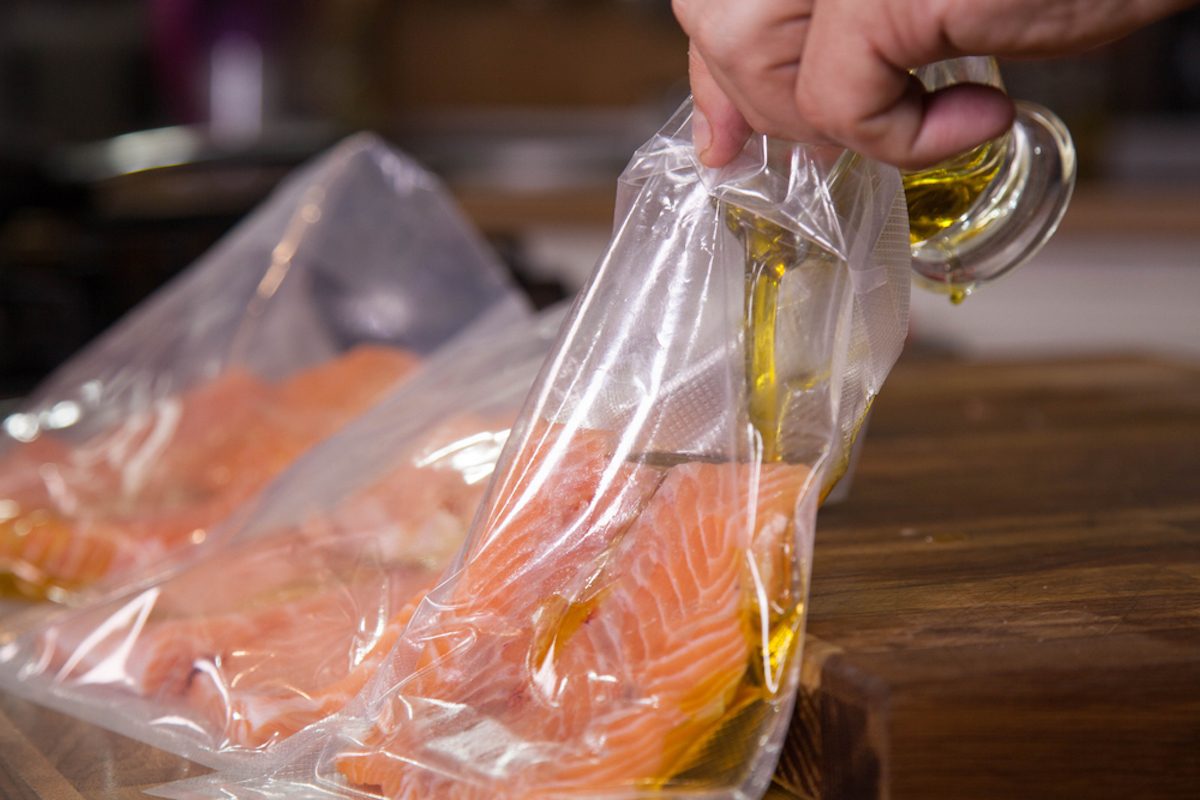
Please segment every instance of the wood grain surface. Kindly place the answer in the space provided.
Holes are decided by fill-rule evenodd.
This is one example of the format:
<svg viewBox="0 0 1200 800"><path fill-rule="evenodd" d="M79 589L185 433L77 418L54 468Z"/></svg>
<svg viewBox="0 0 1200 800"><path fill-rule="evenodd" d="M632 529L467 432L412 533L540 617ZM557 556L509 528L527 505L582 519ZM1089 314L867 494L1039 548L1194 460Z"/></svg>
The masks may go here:
<svg viewBox="0 0 1200 800"><path fill-rule="evenodd" d="M813 572L804 689L777 782L778 796L849 798L1200 798L1200 368L1144 360L1018 365L903 364L888 383L877 406L849 501L821 512Z"/></svg>
<svg viewBox="0 0 1200 800"><path fill-rule="evenodd" d="M145 797L143 789L171 781L206 773L208 769L110 732L0 692L0 796L6 800L28 800L48 798L54 800L128 800Z"/></svg>
<svg viewBox="0 0 1200 800"><path fill-rule="evenodd" d="M879 799L986 798L1200 798L1200 367L1141 359L1025 364L965 364L905 357L877 402L849 500L821 512L815 555L803 687L771 798ZM149 785L206 771L202 768L11 697L0 697L0 797L127 800Z"/></svg>

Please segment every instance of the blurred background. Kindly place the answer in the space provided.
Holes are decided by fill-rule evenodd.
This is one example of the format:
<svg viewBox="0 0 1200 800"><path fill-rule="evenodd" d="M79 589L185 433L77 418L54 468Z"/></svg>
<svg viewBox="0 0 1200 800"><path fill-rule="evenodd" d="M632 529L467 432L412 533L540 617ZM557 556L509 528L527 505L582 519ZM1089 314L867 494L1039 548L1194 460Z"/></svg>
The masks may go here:
<svg viewBox="0 0 1200 800"><path fill-rule="evenodd" d="M608 239L615 178L632 152L686 96L686 44L665 0L4 0L0 5L0 397L17 395L194 259L260 200L288 170L348 133L369 127L441 173L539 305L564 296L578 288ZM1074 132L1081 159L1080 186L1058 238L1029 266L953 308L940 296L914 292L913 347L971 357L1150 352L1200 360L1200 10L1193 10L1102 50L1069 60L1004 64L1009 91L1057 110Z"/></svg>

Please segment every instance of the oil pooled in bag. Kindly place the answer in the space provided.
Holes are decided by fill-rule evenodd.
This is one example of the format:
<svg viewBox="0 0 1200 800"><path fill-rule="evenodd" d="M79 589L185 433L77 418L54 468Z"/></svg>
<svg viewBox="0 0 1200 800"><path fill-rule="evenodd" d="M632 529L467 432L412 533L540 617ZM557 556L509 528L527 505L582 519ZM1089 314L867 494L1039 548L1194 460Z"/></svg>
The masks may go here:
<svg viewBox="0 0 1200 800"><path fill-rule="evenodd" d="M0 519L0 597L32 601L65 602L70 595L103 576L113 556L112 543L101 536L79 541L69 521L46 509L36 508L7 519ZM73 572L77 580L54 576L38 567L44 563L62 563L75 565Z"/></svg>
<svg viewBox="0 0 1200 800"><path fill-rule="evenodd" d="M722 713L700 737L690 728L691 740L668 743L668 752L676 754L661 776L643 782L644 788L655 790L710 790L736 784L756 753L765 727L779 712L781 682L801 636L805 614L804 590L790 574L781 580L782 593L768 599L770 608L759 608L759 597L748 598L742 627L750 650L746 667L737 683L730 689ZM780 295L783 279L802 257L796 250L794 234L741 208L723 207L726 222L744 243L746 268L743 328L748 418L758 433L760 451L752 456L766 462L812 463L810 452L800 456L789 450L786 426L789 411L786 398L829 379L829 375L792 375L781 367L778 350ZM791 551L793 538L790 533L780 536L785 551L778 561L792 569L795 560ZM817 257L823 262L829 260L823 252ZM762 628L762 619L767 619L767 633Z"/></svg>
<svg viewBox="0 0 1200 800"><path fill-rule="evenodd" d="M1005 158L1006 139L1002 138L985 143L968 152L923 170L902 173L910 226L910 240L913 245L924 242L957 222L970 212L982 193L997 176ZM952 302L961 302L962 296L955 300L952 293Z"/></svg>
<svg viewBox="0 0 1200 800"><path fill-rule="evenodd" d="M758 609L747 615L747 634L752 645L747 669L733 693L721 718L717 721L708 735L695 739L682 753L664 780L653 783L653 789L670 788L701 790L731 785L739 780L759 747L761 733L774 714L780 713L778 702L781 686L776 684L777 678L784 674L784 667L795 655L796 646L802 633L805 611L803 602L790 603L788 612L773 614L774 621L764 642L758 627ZM780 598L785 604L789 598Z"/></svg>

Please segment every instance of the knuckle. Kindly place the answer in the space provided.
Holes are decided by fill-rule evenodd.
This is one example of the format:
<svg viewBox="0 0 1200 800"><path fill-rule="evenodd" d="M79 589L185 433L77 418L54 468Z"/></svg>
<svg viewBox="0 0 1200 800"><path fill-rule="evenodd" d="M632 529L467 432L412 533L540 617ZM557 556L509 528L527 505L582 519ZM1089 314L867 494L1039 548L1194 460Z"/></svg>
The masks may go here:
<svg viewBox="0 0 1200 800"><path fill-rule="evenodd" d="M691 16L687 31L693 43L703 54L705 58L729 71L738 70L746 60L751 59L756 55L755 40L752 30L747 29L745 22L738 14L731 12L724 4L716 4L695 11Z"/></svg>

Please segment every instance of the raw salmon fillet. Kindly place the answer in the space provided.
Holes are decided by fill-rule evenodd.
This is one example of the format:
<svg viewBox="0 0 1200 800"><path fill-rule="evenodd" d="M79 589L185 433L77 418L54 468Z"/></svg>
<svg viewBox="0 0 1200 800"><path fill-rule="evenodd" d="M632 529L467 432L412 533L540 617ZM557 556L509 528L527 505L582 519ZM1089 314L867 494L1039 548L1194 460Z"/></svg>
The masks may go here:
<svg viewBox="0 0 1200 800"><path fill-rule="evenodd" d="M400 379L418 367L418 357L406 351L379 345L360 345L340 356L299 372L282 383L278 389L279 403L298 415L311 415L330 432L366 410Z"/></svg>
<svg viewBox="0 0 1200 800"><path fill-rule="evenodd" d="M81 617L51 629L40 646L56 682L88 691L122 691L150 700L160 712L187 716L204 730L211 748L261 749L334 712L358 692L395 641L422 595L435 584L440 573L420 563L359 570L338 551L353 544L326 542L324 548L305 543L291 531L245 548L236 548L218 563L131 599L120 608ZM200 609L187 609L189 597ZM214 598L208 611L202 598Z"/></svg>
<svg viewBox="0 0 1200 800"><path fill-rule="evenodd" d="M471 454L481 440L503 441L511 416L490 418L462 415L435 427L413 444L397 466L326 514L295 528L225 547L219 556L202 561L120 604L87 611L54 627L42 638L40 656L58 683L88 691L120 690L153 702L156 711L191 720L213 749L262 750L336 711L363 688L460 547L485 486L462 469L465 456L475 468L484 454Z"/></svg>
<svg viewBox="0 0 1200 800"><path fill-rule="evenodd" d="M585 479L572 495L560 491L574 476L549 476L544 491L526 495L533 503L505 538L512 546L477 552L458 575L453 608L423 623L416 619L403 637L414 647L439 650L435 658L417 659L417 672L398 677L382 704L370 710L379 720L360 751L342 753L336 768L354 785L373 788L392 798L521 798L595 794L659 785L687 763L688 751L714 733L759 654L756 610L762 593L780 593L785 576L781 566L797 501L810 473L804 466L690 463L670 468L646 506L618 536L594 511L584 515L597 541L560 553L551 547L569 517L557 509L587 494ZM468 640L454 634L474 620L474 636ZM564 572L590 575L581 584ZM461 643L457 649L444 647L446 638ZM588 474L587 463L574 465L579 474Z"/></svg>
<svg viewBox="0 0 1200 800"><path fill-rule="evenodd" d="M0 487L14 487L1 498L20 512L0 525L0 567L18 580L18 592L36 597L52 589L74 590L110 575L157 561L166 551L189 541L198 530L203 537L209 524L224 517L244 497L246 482L232 491L222 489L233 481L234 471L215 455L235 441L234 429L251 430L270 408L270 386L243 370L233 369L181 396L162 399L145 412L133 415L79 446L68 448L48 434L10 453L25 462L11 472L5 471Z"/></svg>
<svg viewBox="0 0 1200 800"><path fill-rule="evenodd" d="M436 581L436 575L414 572L409 575L392 577L387 591L395 595L391 608L406 598L399 611L365 642L359 610L338 593L319 595L277 607L272 615L257 619L258 631L254 634L223 638L236 644L223 648L217 655L194 661L191 684L187 687L187 704L201 713L211 730L220 732L218 748L263 749L336 712L363 688L395 643L424 594Z"/></svg>
<svg viewBox="0 0 1200 800"><path fill-rule="evenodd" d="M12 450L0 462L0 538L0 574L8 574L14 592L35 597L81 588L107 577L160 561L168 552L205 540L212 529L312 446L362 412L418 365L416 357L406 352L379 346L364 346L295 374L276 387L241 368L231 367L213 379L183 393L156 401L147 410L130 416L73 449L47 435Z"/></svg>

